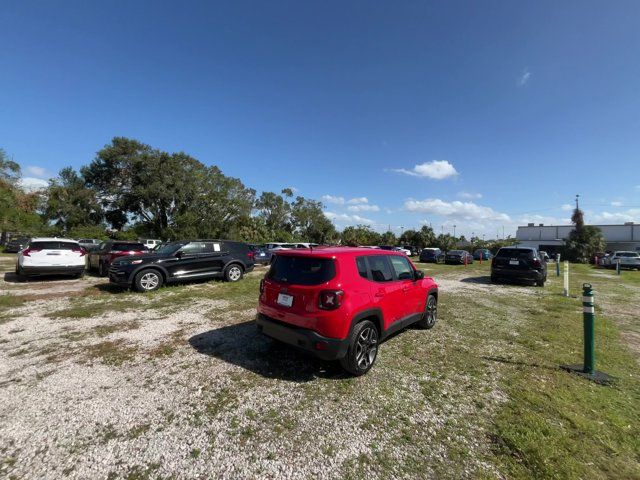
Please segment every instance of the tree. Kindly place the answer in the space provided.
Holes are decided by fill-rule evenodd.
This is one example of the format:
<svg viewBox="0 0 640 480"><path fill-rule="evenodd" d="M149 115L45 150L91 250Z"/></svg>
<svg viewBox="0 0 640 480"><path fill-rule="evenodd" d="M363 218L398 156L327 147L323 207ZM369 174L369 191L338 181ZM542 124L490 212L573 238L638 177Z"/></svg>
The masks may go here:
<svg viewBox="0 0 640 480"><path fill-rule="evenodd" d="M318 201L307 199L299 195L291 206L291 225L296 236L306 242L319 243L327 243L331 242L337 238L337 233L333 224L324 214L322 208L322 203Z"/></svg>
<svg viewBox="0 0 640 480"><path fill-rule="evenodd" d="M285 232L289 234L293 232L293 226L291 223L291 215L292 207L284 196L271 192L263 192L255 203L255 209L258 216L264 220L266 226L277 238L281 238ZM293 192L289 190L283 190L282 193L286 195Z"/></svg>
<svg viewBox="0 0 640 480"><path fill-rule="evenodd" d="M111 143L98 152L91 164L81 170L88 185L96 190L99 199L105 209L105 217L115 229L121 230L129 222L139 223L148 235L160 238L195 237L217 237L226 236L236 228L236 224L249 218L255 197L255 191L245 187L239 179L227 177L215 166L208 167L184 152L168 153L131 139L116 136Z"/></svg>
<svg viewBox="0 0 640 480"><path fill-rule="evenodd" d="M383 233L380 238L380 245L396 245L397 241L397 237L396 236L393 232L389 231Z"/></svg>
<svg viewBox="0 0 640 480"><path fill-rule="evenodd" d="M10 159L4 150L0 149L0 243L5 244L9 232L36 233L42 229L42 224L40 218L36 213L40 202L40 197L38 193L27 193L20 188L19 183L21 176L21 170L19 164Z"/></svg>
<svg viewBox="0 0 640 480"><path fill-rule="evenodd" d="M351 246L370 245L376 245L380 244L381 235L374 231L368 225L359 225L355 226L349 226L344 229L341 236L343 245Z"/></svg>
<svg viewBox="0 0 640 480"><path fill-rule="evenodd" d="M456 243L456 239L452 235L448 234L439 234L435 241L435 245L443 251L445 252L453 248Z"/></svg>
<svg viewBox="0 0 640 480"><path fill-rule="evenodd" d="M605 247L605 242L601 230L594 226L588 226L584 224L584 217L583 213L580 209L576 208L573 213L571 219L575 227L570 233L566 245L566 250L569 260L585 263L588 263L593 256L598 252L603 251Z"/></svg>
<svg viewBox="0 0 640 480"><path fill-rule="evenodd" d="M86 186L85 180L71 167L67 167L61 170L57 178L51 180L45 194L46 199L44 207L43 216L48 222L52 222L60 233L68 235L70 230L82 227L98 227L98 230L104 230L100 226L105 214L94 191Z"/></svg>

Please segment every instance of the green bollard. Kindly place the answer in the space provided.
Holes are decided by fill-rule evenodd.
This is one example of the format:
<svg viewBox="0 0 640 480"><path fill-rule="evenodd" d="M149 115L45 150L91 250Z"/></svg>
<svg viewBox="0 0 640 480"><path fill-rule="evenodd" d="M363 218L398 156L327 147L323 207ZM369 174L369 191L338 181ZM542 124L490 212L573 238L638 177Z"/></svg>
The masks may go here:
<svg viewBox="0 0 640 480"><path fill-rule="evenodd" d="M592 374L595 372L595 348L594 327L595 321L594 298L593 292L591 284L583 283L583 318L584 340L584 364L583 373Z"/></svg>
<svg viewBox="0 0 640 480"><path fill-rule="evenodd" d="M620 261L621 260L617 259L616 264L616 271L617 275L619 275L621 274Z"/></svg>
<svg viewBox="0 0 640 480"><path fill-rule="evenodd" d="M591 283L583 283L583 296L582 300L583 310L584 353L583 365L564 365L560 368L582 376L599 384L608 385L614 381L614 377L602 372L596 371L595 366L595 322L594 295Z"/></svg>

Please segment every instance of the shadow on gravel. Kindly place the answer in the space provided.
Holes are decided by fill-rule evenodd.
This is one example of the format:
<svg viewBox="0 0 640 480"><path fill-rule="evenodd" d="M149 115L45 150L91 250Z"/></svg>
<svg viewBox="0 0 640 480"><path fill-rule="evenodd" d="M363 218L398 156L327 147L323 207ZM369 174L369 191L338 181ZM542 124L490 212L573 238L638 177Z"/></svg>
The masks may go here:
<svg viewBox="0 0 640 480"><path fill-rule="evenodd" d="M8 283L30 283L39 282L60 281L64 281L77 280L77 278L67 275L46 275L29 277L18 275L13 272L4 272L4 281Z"/></svg>
<svg viewBox="0 0 640 480"><path fill-rule="evenodd" d="M559 367L554 367L546 365L543 365L535 363L529 363L510 359L498 356L499 357L485 356L480 357L485 360L506 364L513 365L536 368L544 369L554 371L558 370Z"/></svg>
<svg viewBox="0 0 640 480"><path fill-rule="evenodd" d="M229 325L193 336L188 340L192 347L198 352L244 368L266 378L278 379L301 383L311 381L316 378L343 379L348 377L336 363L330 362L324 362L291 347L272 340L259 333L253 320L236 324Z"/></svg>
<svg viewBox="0 0 640 480"><path fill-rule="evenodd" d="M488 285L492 283L490 277L491 276L479 276L475 277L467 277L460 280L461 282L468 283L483 284Z"/></svg>

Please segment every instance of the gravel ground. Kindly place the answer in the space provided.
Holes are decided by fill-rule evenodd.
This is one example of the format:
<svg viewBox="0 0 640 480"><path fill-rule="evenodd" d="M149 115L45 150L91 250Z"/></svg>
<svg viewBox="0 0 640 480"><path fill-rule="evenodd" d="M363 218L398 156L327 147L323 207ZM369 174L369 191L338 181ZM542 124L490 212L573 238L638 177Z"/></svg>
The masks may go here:
<svg viewBox="0 0 640 480"><path fill-rule="evenodd" d="M237 302L224 294L231 285L219 282L165 288L155 297L167 300L156 306L146 295L115 294L104 287L105 280L89 276L81 280L52 280L17 282L9 272L0 283L0 293L30 297L25 304L7 308L0 320L0 474L9 478L283 478L444 477L453 478L501 476L489 460L488 413L506 399L497 386L501 364L488 362L478 371L451 365L451 355L469 348L459 329L448 326L447 309L443 307L442 322L432 331L407 330L383 345L376 368L363 378L346 378L335 365L316 361L258 335L252 322L255 311L252 299ZM444 300L467 299L456 310L455 321L473 323L475 316L471 300L490 290L486 280L466 277L462 271L440 281ZM123 297L134 303L112 309L98 308L95 316L72 318L53 313L85 304L91 306ZM509 347L497 341L482 346L487 354L499 355ZM194 300L172 308L171 297L193 291ZM262 273L256 271L242 280L256 285ZM491 298L481 299L490 315ZM509 289L529 296L533 290ZM3 259L0 268L11 269L12 265Z"/></svg>

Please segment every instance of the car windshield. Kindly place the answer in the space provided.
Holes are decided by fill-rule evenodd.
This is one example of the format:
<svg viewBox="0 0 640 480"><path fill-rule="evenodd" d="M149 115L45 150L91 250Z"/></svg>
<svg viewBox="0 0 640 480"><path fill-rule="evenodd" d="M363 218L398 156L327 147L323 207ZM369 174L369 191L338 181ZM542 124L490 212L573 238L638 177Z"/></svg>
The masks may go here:
<svg viewBox="0 0 640 480"><path fill-rule="evenodd" d="M147 247L141 243L114 243L111 249L113 251L146 251Z"/></svg>
<svg viewBox="0 0 640 480"><path fill-rule="evenodd" d="M175 253L175 252L185 244L182 242L172 242L170 243L163 244L153 251L160 255L171 255Z"/></svg>
<svg viewBox="0 0 640 480"><path fill-rule="evenodd" d="M617 256L622 257L638 257L640 256L638 253L634 252L619 252L617 255Z"/></svg>
<svg viewBox="0 0 640 480"><path fill-rule="evenodd" d="M524 259L529 259L533 258L533 250L527 249L505 248L501 248L496 255L498 257L502 257Z"/></svg>
<svg viewBox="0 0 640 480"><path fill-rule="evenodd" d="M79 247L77 243L58 241L36 241L38 242L33 242L28 246L32 250L71 250L76 249Z"/></svg>
<svg viewBox="0 0 640 480"><path fill-rule="evenodd" d="M334 259L313 258L282 255L277 255L268 273L268 278L280 282L301 285L316 285L327 282L336 275Z"/></svg>

